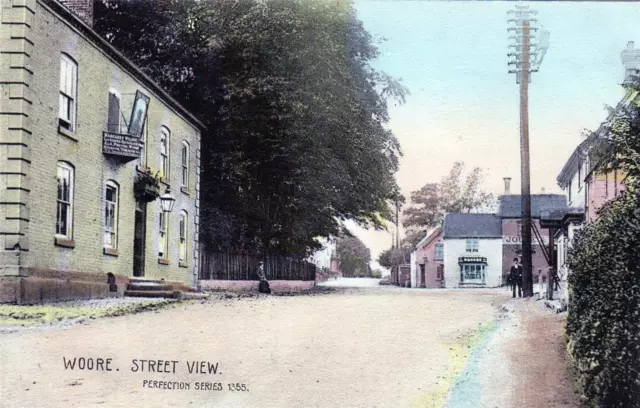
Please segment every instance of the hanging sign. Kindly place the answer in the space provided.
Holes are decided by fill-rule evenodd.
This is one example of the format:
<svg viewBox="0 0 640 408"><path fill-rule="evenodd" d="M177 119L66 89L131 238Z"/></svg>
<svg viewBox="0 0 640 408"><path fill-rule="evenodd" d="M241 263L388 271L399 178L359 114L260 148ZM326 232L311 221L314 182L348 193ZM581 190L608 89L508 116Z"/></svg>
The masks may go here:
<svg viewBox="0 0 640 408"><path fill-rule="evenodd" d="M458 263L482 263L486 264L487 262L487 258L485 257L479 257L475 256L477 257L459 257L458 259Z"/></svg>
<svg viewBox="0 0 640 408"><path fill-rule="evenodd" d="M132 136L127 134L121 134L109 132L103 132L103 142L102 146L103 150L103 154L111 155L129 159L132 160L139 158L141 147L140 138L136 136Z"/></svg>

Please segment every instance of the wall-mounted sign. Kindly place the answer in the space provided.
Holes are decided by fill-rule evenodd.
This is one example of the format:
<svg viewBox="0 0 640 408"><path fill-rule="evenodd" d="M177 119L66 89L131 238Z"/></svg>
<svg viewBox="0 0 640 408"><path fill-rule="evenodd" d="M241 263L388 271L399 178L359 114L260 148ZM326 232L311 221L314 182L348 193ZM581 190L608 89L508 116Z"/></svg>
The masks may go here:
<svg viewBox="0 0 640 408"><path fill-rule="evenodd" d="M487 262L487 258L485 257L479 257L475 256L477 257L459 257L458 260L459 263L482 263L486 264Z"/></svg>
<svg viewBox="0 0 640 408"><path fill-rule="evenodd" d="M122 134L107 132L103 132L103 142L102 146L103 150L103 154L117 156L131 160L137 159L139 157L141 148L140 138L136 136L132 136L127 134Z"/></svg>
<svg viewBox="0 0 640 408"><path fill-rule="evenodd" d="M146 95L139 91L136 91L136 94L130 121L129 123L128 132L129 135L134 136L140 138L146 117L150 100L149 96Z"/></svg>
<svg viewBox="0 0 640 408"><path fill-rule="evenodd" d="M503 245L521 245L522 243L522 237L520 236L503 236ZM549 245L549 237L544 235L543 234L542 239L542 240L545 245ZM538 241L534 234L532 232L532 245L539 245Z"/></svg>

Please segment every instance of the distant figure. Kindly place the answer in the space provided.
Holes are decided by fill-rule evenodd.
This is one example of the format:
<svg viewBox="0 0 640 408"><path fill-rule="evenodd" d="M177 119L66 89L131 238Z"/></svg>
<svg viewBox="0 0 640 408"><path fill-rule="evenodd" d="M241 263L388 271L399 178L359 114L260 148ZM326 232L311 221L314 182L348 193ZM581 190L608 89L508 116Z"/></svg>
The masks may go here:
<svg viewBox="0 0 640 408"><path fill-rule="evenodd" d="M516 286L518 290L518 297L522 297L522 266L519 262L519 258L514 258L513 264L510 269L509 280L511 286L513 297L514 299L516 296Z"/></svg>
<svg viewBox="0 0 640 408"><path fill-rule="evenodd" d="M259 287L259 292L262 293L270 294L271 292L270 286L268 282L264 273L264 264L261 260L258 265L258 269L257 273L260 280Z"/></svg>

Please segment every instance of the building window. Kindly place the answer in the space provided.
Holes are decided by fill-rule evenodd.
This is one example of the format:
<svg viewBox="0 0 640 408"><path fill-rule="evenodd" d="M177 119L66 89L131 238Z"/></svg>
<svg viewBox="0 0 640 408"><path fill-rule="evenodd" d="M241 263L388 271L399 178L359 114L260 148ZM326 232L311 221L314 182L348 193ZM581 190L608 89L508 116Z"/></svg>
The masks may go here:
<svg viewBox="0 0 640 408"><path fill-rule="evenodd" d="M578 191L582 186L582 162L578 167L578 172L577 176L578 178Z"/></svg>
<svg viewBox="0 0 640 408"><path fill-rule="evenodd" d="M56 228L56 235L70 239L72 238L73 204L74 176L74 168L69 164L65 162L58 162L57 169L57 205Z"/></svg>
<svg viewBox="0 0 640 408"><path fill-rule="evenodd" d="M117 245L118 206L118 187L116 183L108 180L105 191L105 202L104 225L104 246L111 248L116 249Z"/></svg>
<svg viewBox="0 0 640 408"><path fill-rule="evenodd" d="M444 247L442 243L437 243L435 246L435 253L434 260L439 261L443 260L444 256Z"/></svg>
<svg viewBox="0 0 640 408"><path fill-rule="evenodd" d="M159 250L158 254L159 258L164 258L164 259L168 258L168 240L167 221L167 217L168 219L167 213L161 211L159 218Z"/></svg>
<svg viewBox="0 0 640 408"><path fill-rule="evenodd" d="M182 186L188 187L189 183L189 144L185 141L183 141L182 144L181 156L182 168Z"/></svg>
<svg viewBox="0 0 640 408"><path fill-rule="evenodd" d="M146 119L144 123L143 123L140 135L141 148L140 151L140 163L142 167L146 167L147 165L147 150L146 146L148 137L147 132L147 122Z"/></svg>
<svg viewBox="0 0 640 408"><path fill-rule="evenodd" d="M77 63L68 56L64 54L61 56L60 75L59 117L59 125L64 128L70 131L75 131L77 91L77 78L78 68Z"/></svg>
<svg viewBox="0 0 640 408"><path fill-rule="evenodd" d="M461 282L468 283L485 283L485 264L461 264Z"/></svg>
<svg viewBox="0 0 640 408"><path fill-rule="evenodd" d="M516 221L517 227L516 236L520 237L522 234L522 222L523 221L520 220Z"/></svg>
<svg viewBox="0 0 640 408"><path fill-rule="evenodd" d="M570 204L572 200L572 184L570 180L567 187L568 191L568 200Z"/></svg>
<svg viewBox="0 0 640 408"><path fill-rule="evenodd" d="M188 223L188 216L187 212L183 210L180 214L179 225L179 262L186 262L187 256L187 245Z"/></svg>
<svg viewBox="0 0 640 408"><path fill-rule="evenodd" d="M167 128L163 127L161 130L160 139L160 175L163 179L168 180L169 176L169 141L170 133Z"/></svg>
<svg viewBox="0 0 640 408"><path fill-rule="evenodd" d="M120 133L121 129L120 98L118 94L114 91L109 91L108 108L107 131L111 133Z"/></svg>
<svg viewBox="0 0 640 408"><path fill-rule="evenodd" d="M472 238L474 239L467 239L466 242L466 252L478 252L479 250L479 240L476 238Z"/></svg>

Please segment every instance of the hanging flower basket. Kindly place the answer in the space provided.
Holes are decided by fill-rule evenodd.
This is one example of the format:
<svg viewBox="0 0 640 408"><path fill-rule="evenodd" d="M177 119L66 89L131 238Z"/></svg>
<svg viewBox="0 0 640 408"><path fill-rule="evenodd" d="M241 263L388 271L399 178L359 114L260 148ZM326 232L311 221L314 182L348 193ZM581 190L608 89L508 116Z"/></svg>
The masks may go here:
<svg viewBox="0 0 640 408"><path fill-rule="evenodd" d="M160 182L158 177L154 177L151 173L145 173L139 175L136 180L134 186L134 194L137 201L143 202L147 203L156 200L160 195Z"/></svg>

